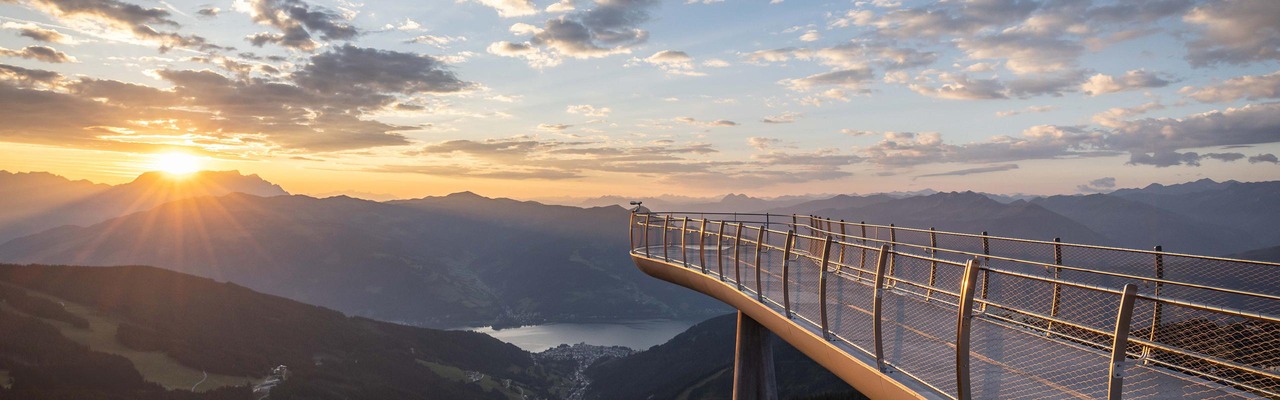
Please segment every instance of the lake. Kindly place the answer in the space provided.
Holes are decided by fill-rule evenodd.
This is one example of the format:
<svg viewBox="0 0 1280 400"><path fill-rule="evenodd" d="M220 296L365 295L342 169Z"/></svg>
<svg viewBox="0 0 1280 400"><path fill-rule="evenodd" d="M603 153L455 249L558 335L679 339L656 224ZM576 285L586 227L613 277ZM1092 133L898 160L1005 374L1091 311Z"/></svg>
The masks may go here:
<svg viewBox="0 0 1280 400"><path fill-rule="evenodd" d="M654 345L664 343L702 320L678 320L654 319L652 320L620 321L604 323L559 323L494 330L490 327L466 328L468 330L488 334L500 340L511 343L527 351L538 352L563 344L585 343L594 345L615 346L623 346L638 350L644 350Z"/></svg>

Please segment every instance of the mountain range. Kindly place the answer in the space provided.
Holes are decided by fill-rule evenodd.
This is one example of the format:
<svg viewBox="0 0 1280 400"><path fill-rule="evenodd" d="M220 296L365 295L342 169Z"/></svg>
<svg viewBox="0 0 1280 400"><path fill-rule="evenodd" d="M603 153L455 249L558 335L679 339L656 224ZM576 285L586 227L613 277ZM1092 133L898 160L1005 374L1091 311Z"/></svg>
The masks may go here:
<svg viewBox="0 0 1280 400"><path fill-rule="evenodd" d="M72 181L47 174L0 174L7 211L0 231L23 236L0 242L0 262L89 265L152 265L220 280L355 315L432 327L534 324L552 322L704 317L728 311L724 306L696 293L646 277L634 268L627 256L626 209L616 206L582 208L485 197L470 192L408 200L377 202L340 196L321 199L290 194L259 177L231 172L206 172L181 180L150 172L127 184L111 186ZM981 193L955 192L902 197L886 194L864 196L840 195L817 200L786 199L786 207L738 195L725 196L724 204L754 204L771 213L816 214L835 219L1037 239L1061 238L1068 242L1146 248L1161 244L1167 251L1229 255L1280 243L1280 236L1265 222L1280 220L1280 182L1251 183L1198 181L1180 185L1160 185L1085 196L1058 196L1003 202Z"/></svg>

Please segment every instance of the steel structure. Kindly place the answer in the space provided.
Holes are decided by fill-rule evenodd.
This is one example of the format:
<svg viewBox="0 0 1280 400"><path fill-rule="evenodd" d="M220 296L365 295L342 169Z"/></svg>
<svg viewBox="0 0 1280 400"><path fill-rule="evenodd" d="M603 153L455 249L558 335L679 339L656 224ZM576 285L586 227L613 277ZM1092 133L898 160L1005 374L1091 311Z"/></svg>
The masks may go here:
<svg viewBox="0 0 1280 400"><path fill-rule="evenodd" d="M705 293L728 303L802 351L868 396L938 398L1280 398L1280 264L1152 251L1002 237L829 220L816 216L724 213L633 213L630 224L633 261L646 273Z"/></svg>

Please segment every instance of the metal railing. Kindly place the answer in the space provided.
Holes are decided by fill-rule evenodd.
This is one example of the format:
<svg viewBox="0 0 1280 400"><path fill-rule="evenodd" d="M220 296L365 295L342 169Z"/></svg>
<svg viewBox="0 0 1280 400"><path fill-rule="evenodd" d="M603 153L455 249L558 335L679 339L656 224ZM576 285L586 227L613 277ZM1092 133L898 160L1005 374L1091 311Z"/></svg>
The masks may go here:
<svg viewBox="0 0 1280 400"><path fill-rule="evenodd" d="M874 360L880 371L906 376L952 398L1036 398L1050 395L1086 398L1163 396L1280 398L1280 283L1280 264L1171 253L1023 239L837 221L812 216L716 213L644 213L631 216L632 253L689 268L731 285L779 312Z"/></svg>

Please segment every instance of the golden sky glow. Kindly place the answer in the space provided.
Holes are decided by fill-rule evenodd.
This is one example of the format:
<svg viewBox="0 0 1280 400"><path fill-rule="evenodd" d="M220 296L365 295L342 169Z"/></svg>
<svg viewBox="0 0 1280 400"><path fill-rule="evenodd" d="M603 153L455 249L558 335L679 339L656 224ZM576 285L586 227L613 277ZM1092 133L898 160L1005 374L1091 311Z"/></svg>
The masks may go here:
<svg viewBox="0 0 1280 400"><path fill-rule="evenodd" d="M0 1L0 170L48 172L106 183L126 182L145 171L235 170L264 177L298 194L405 198L469 190L491 196L542 198L673 193L692 196L866 193L928 189L1040 194L1080 193L1200 179L1258 181L1280 179L1280 31L1273 29L1280 13L1275 0L1194 0L1144 8L1121 1L888 1L819 3L798 1L474 1L380 2L238 0L223 7L196 0L63 2L50 0Z"/></svg>

